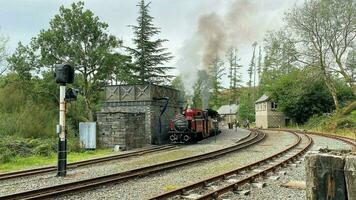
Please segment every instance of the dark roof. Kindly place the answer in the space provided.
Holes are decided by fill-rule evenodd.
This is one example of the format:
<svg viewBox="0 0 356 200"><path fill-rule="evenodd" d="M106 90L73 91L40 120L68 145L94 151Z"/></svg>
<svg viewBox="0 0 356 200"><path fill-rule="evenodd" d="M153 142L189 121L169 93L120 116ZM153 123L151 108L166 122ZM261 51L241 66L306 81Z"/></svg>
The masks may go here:
<svg viewBox="0 0 356 200"><path fill-rule="evenodd" d="M255 102L256 104L259 103L265 102L269 100L270 99L269 96L268 96L264 94L265 95L263 95Z"/></svg>

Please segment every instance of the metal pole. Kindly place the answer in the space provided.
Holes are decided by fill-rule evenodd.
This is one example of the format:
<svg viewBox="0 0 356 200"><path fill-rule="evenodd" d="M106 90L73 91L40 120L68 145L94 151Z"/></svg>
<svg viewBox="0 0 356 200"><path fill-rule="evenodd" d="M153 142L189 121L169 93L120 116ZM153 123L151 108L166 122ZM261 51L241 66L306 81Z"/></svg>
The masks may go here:
<svg viewBox="0 0 356 200"><path fill-rule="evenodd" d="M66 132L65 117L66 109L65 96L66 86L64 85L60 85L60 90L59 117L59 133L58 152L58 159L57 172L57 176L62 176L62 177L66 176L67 155L67 147Z"/></svg>

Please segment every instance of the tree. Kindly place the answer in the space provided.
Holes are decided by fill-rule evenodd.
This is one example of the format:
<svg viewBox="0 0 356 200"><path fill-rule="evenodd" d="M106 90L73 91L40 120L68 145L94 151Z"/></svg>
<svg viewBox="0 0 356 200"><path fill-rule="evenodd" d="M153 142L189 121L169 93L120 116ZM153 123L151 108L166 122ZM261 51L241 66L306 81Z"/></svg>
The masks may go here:
<svg viewBox="0 0 356 200"><path fill-rule="evenodd" d="M334 79L339 73L343 75L346 82L347 82L352 86L353 82L350 75L346 69L342 59L346 53L346 50L350 48L355 36L355 3L351 0L335 1L337 0L313 0L305 2L303 6L294 8L291 12L287 13L286 18L289 26L296 34L299 45L302 48L299 50L300 56L299 61L309 67L314 67L319 69L321 73L320 74L333 97L333 100L337 110L339 106L339 101L337 97L337 90ZM339 68L337 71L335 68L335 64Z"/></svg>
<svg viewBox="0 0 356 200"><path fill-rule="evenodd" d="M141 0L137 6L139 7L139 15L137 19L138 25L132 27L134 31L134 36L133 43L135 44L135 48L128 48L128 50L134 59L135 71L141 83L146 82L159 84L164 82L168 80L171 76L167 75L167 71L172 67L162 66L165 64L172 58L171 53L167 52L167 49L162 47L163 43L168 40L162 39L158 39L154 40L153 37L160 33L160 29L153 25L153 17L149 15L149 7L150 3L146 4L144 0Z"/></svg>
<svg viewBox="0 0 356 200"><path fill-rule="evenodd" d="M6 48L7 38L1 35L0 36L0 75L2 75L6 70L5 63L4 63L6 59L7 55L6 52Z"/></svg>
<svg viewBox="0 0 356 200"><path fill-rule="evenodd" d="M193 97L192 99L193 103L193 107L196 108L207 109L208 107L209 102L210 94L211 83L209 79L210 78L208 73L204 70L199 70L197 73L198 78L194 85Z"/></svg>
<svg viewBox="0 0 356 200"><path fill-rule="evenodd" d="M229 66L229 73L228 77L230 80L230 87L229 87L231 95L230 100L230 101L235 102L237 102L237 90L240 85L241 81L241 76L242 76L239 70L243 67L237 63L240 59L237 57L238 49L233 47L232 47L230 48L229 48L226 54L227 59Z"/></svg>
<svg viewBox="0 0 356 200"><path fill-rule="evenodd" d="M25 71L24 75L29 75L28 71L34 70L35 65L35 70L48 71L53 72L54 68L54 64L63 62L73 64L77 73L76 84L81 87L84 99L86 116L89 121L93 121L93 103L98 100L100 90L107 84L107 79L113 78L113 76L121 73L130 73L129 66L130 61L129 57L120 54L116 52L120 47L122 42L114 36L107 33L108 24L102 22L89 10L84 10L84 2L72 3L71 8L60 7L59 12L50 22L50 27L46 30L42 30L38 36L32 39L31 43L27 48L20 44L15 53L9 60L10 64L15 71ZM22 65L21 70L17 69L19 63ZM127 74L118 77L129 77Z"/></svg>
<svg viewBox="0 0 356 200"><path fill-rule="evenodd" d="M273 100L278 103L278 110L282 112L289 117L295 122L302 124L306 122L312 115L319 115L323 113L330 113L334 108L332 97L322 79L315 79L315 73L308 71L304 71L299 69L295 69L287 74L282 75L273 81L274 83L266 91ZM337 82L338 90L338 96L341 104L345 104L348 101L354 99L351 90L345 90L346 85L345 82Z"/></svg>
<svg viewBox="0 0 356 200"><path fill-rule="evenodd" d="M356 81L353 77L354 69L345 64L346 62L346 56L349 48L351 48L356 37L356 5L355 1L351 0L324 0L319 3L321 8L320 11L320 15L321 15L319 23L320 23L322 33L321 37L324 37L332 56L334 57L334 62L337 64L338 68L337 72L341 74L349 85L353 90L354 95L356 95Z"/></svg>
<svg viewBox="0 0 356 200"><path fill-rule="evenodd" d="M180 98L179 100L183 102L186 98L185 89L183 81L180 75L178 76L177 76L172 80L172 84L171 82L173 88L179 90L180 92Z"/></svg>
<svg viewBox="0 0 356 200"><path fill-rule="evenodd" d="M219 58L217 57L213 59L211 63L209 74L211 82L211 87L212 91L211 92L212 94L210 100L210 106L208 107L217 109L220 105L219 99L219 95L222 88L223 89L221 81L222 81L222 77L224 74L224 64L222 60Z"/></svg>
<svg viewBox="0 0 356 200"><path fill-rule="evenodd" d="M260 83L262 72L262 50L260 45L259 47L258 60L257 67L258 79L258 83Z"/></svg>
<svg viewBox="0 0 356 200"><path fill-rule="evenodd" d="M250 93L251 88L246 88L241 92L239 108L239 112L238 112L240 120L245 120L247 119L252 122L256 120L255 119L254 101L251 100L251 91Z"/></svg>
<svg viewBox="0 0 356 200"><path fill-rule="evenodd" d="M254 79L255 69L256 65L255 67L255 52L257 44L257 42L254 42L252 45L253 49L253 53L250 63L248 71L249 77L248 86L251 88L253 85L255 81L252 79Z"/></svg>
<svg viewBox="0 0 356 200"><path fill-rule="evenodd" d="M350 72L351 80L353 80L355 83L356 79L356 48L355 50L356 46L355 44L355 46L352 50L351 49L348 53L346 65L348 69L350 69L351 74Z"/></svg>

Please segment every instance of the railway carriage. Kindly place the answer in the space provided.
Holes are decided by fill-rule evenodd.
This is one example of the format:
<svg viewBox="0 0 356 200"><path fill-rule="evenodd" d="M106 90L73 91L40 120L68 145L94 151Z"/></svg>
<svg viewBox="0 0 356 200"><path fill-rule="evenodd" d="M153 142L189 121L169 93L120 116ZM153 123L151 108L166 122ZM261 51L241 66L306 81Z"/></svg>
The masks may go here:
<svg viewBox="0 0 356 200"><path fill-rule="evenodd" d="M213 135L220 133L218 122L218 118L219 116L217 112L209 109L207 110L193 109L189 108L184 110L182 114L177 114L174 119L170 123L170 129L168 133L171 143L194 143L198 141Z"/></svg>

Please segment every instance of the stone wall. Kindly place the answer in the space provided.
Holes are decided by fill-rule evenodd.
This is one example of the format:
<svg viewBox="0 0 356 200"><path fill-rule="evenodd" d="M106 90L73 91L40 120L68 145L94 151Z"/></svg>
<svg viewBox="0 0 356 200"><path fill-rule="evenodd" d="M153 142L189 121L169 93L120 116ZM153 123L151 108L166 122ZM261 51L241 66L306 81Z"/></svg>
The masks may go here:
<svg viewBox="0 0 356 200"><path fill-rule="evenodd" d="M145 131L144 139L146 144L162 144L169 141L168 136L169 121L180 111L181 104L182 104L179 91L166 87L158 86L150 84L146 84L142 85L122 85L108 86L106 90L106 100L103 104L102 108L102 112L111 113L115 112L136 113L144 113L145 117L144 121ZM160 134L159 120L160 114L166 100L162 100L163 97L169 97L169 103L167 108L161 119L161 132Z"/></svg>
<svg viewBox="0 0 356 200"><path fill-rule="evenodd" d="M101 112L97 113L98 135L98 141L100 146L107 147L113 147L118 144L122 149L129 149L142 147L146 145L145 130L145 113L135 113L113 112Z"/></svg>

